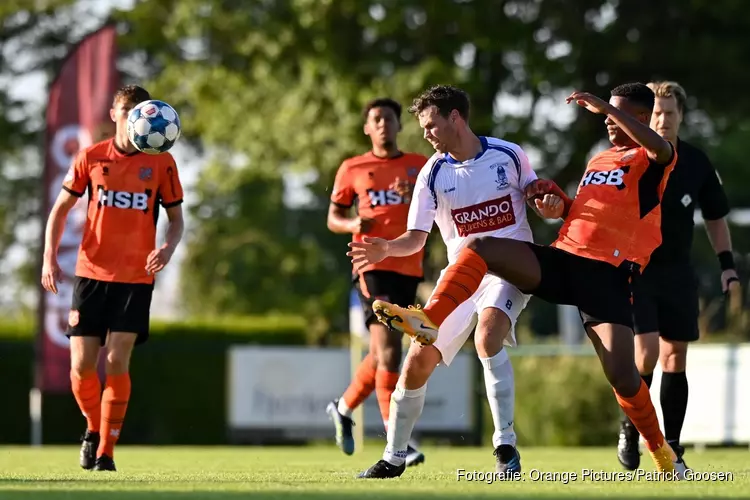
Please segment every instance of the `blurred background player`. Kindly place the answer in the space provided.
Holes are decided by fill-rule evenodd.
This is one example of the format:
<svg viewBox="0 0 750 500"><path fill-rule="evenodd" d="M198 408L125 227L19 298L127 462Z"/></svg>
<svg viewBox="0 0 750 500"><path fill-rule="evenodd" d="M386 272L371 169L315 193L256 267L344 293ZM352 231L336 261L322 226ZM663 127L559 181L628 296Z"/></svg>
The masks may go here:
<svg viewBox="0 0 750 500"><path fill-rule="evenodd" d="M115 136L86 148L79 153L64 180L62 188L47 221L41 285L48 291L56 293L61 271L57 261L57 253L69 211L88 190L89 197L88 211L75 271L74 289L67 333L70 341L72 392L88 423L80 453L80 465L85 469L115 471L114 446L120 436L131 391L129 364L133 347L148 340L154 276L168 263L181 239L184 227L182 209L183 192L174 159L170 154L148 155L137 151L127 137L127 118L129 110L139 103L150 99L149 93L139 86L126 86L116 92L110 115L116 126ZM164 245L156 248L156 227L160 203L166 210L169 222ZM100 348L106 346L106 379L103 392L97 372Z"/></svg>
<svg viewBox="0 0 750 500"><path fill-rule="evenodd" d="M392 325L413 337L439 337L438 329L454 311L478 290L483 275L489 272L503 278L523 292L535 295L549 303L577 305L587 333L595 348L606 376L613 388L618 402L643 437L659 471L674 474L678 465L676 456L664 438L646 385L640 377L634 359L631 278L648 263L650 254L661 242L659 202L677 157L674 147L648 127L654 104L654 93L644 84L625 84L612 89L609 103L589 93L575 92L566 99L594 113L603 114L612 148L595 155L589 162L575 198L571 201L553 182L537 182L538 194L553 192L566 201L554 216L565 218L558 237L550 247L509 238L481 237L470 242L449 267L424 310L377 302L373 306L384 310L393 317ZM542 200L534 200L538 207Z"/></svg>
<svg viewBox="0 0 750 500"><path fill-rule="evenodd" d="M699 313L698 286L690 255L694 231L694 214L696 205L700 206L709 239L718 257L721 270L721 286L725 293L731 288L740 288L733 260L731 239L726 217L729 212L729 204L716 171L704 152L678 137L687 98L684 89L676 82L658 82L648 84L655 94L655 103L650 127L677 147L678 161L671 175L662 199L661 245L654 251L648 266L636 282L634 298L635 352L636 364L646 385L650 387L656 362L660 361L662 370L660 397L666 439L681 459L685 449L679 443L688 401L688 381L685 373L688 344L699 339L698 319ZM621 424L618 447L618 459L625 468L635 471L640 465L639 435L629 418L625 415Z"/></svg>
<svg viewBox="0 0 750 500"><path fill-rule="evenodd" d="M344 160L336 175L327 220L328 229L336 233L352 233L354 241L362 241L365 235L386 238L394 238L402 234L406 228L412 189L419 170L427 160L423 155L400 152L396 138L401 129L401 105L390 98L378 98L369 102L363 110L364 132L371 140L372 149L365 154ZM383 422L387 429L391 396L398 380L402 353L402 334L386 327L378 322L372 310L373 301L379 298L407 306L415 303L418 285L422 281L424 252L420 251L407 257L393 258L353 271L353 281L363 307L366 325L370 334L370 350L358 367L354 379L341 397L328 405L327 412L335 424L337 445L347 454L353 454L352 413L375 390ZM409 447L408 461L411 466L425 460L412 442ZM356 202L357 213L353 218L349 213Z"/></svg>
<svg viewBox="0 0 750 500"><path fill-rule="evenodd" d="M533 241L532 231L527 221L524 189L538 179L524 151L516 144L491 137L477 137L469 127L470 103L466 93L454 87L438 86L427 90L415 100L409 111L416 115L425 138L437 150L418 176L406 231L397 238L365 238L364 242L353 242L348 253L356 267L367 266L395 257L407 257L422 251L435 222L447 247L449 264L455 262L461 250L480 235L504 236L527 241ZM388 478L400 476L404 471L409 439L424 406L428 380L440 362L449 366L476 326L475 342L477 353L484 368L485 384L494 424L493 444L497 472L512 475L521 473L521 467L514 429L514 381L512 365L503 344L515 346L514 325L529 299L515 287L494 275L472 274L478 286L467 302L447 316L437 337L417 338L410 348L393 398L386 447L382 458L359 476L365 478ZM388 312L378 308L376 300L374 309L380 321L389 325ZM451 271L443 270L437 284L451 278Z"/></svg>

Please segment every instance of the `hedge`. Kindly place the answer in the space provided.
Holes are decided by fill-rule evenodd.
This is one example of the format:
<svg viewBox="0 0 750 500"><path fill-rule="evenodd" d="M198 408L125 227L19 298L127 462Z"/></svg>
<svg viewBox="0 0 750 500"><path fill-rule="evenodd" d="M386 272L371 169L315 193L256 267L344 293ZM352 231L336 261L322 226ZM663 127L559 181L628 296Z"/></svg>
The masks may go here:
<svg viewBox="0 0 750 500"><path fill-rule="evenodd" d="M164 444L220 444L226 442L225 407L226 354L230 345L303 345L308 341L304 319L295 317L263 317L177 322L153 322L150 342L136 348L131 361L132 393L122 442ZM0 443L28 443L30 434L28 394L33 381L34 341L31 325L16 325L0 323L0 380L4 381L2 394L4 406L0 428ZM71 394L49 395L43 398L43 442L53 444L74 442L84 430L85 423Z"/></svg>
<svg viewBox="0 0 750 500"><path fill-rule="evenodd" d="M519 357L511 355L514 371L516 402L515 429L517 433L519 445L530 446L536 445L553 446L616 446L620 411L612 389L604 375L598 359L595 355L587 356L527 356ZM489 438L492 433L492 417L488 416L489 422L484 434ZM488 407L485 414L490 415Z"/></svg>
<svg viewBox="0 0 750 500"><path fill-rule="evenodd" d="M276 345L303 345L309 341L303 318L282 317L206 320L200 322L154 323L150 342L137 349L131 364L133 389L122 444L151 444L219 445L228 443L225 414L226 353L229 346L235 344ZM611 445L616 442L618 407L595 356L514 356L511 349L516 381L516 430L523 445ZM32 382L34 345L29 325L19 327L0 324L0 376L4 406L0 428L0 443L28 443L30 434L28 411L28 392ZM86 425L71 394L44 396L43 421L44 442L51 444L75 443ZM491 442L492 419L485 403L483 443ZM483 385L478 391L484 396Z"/></svg>

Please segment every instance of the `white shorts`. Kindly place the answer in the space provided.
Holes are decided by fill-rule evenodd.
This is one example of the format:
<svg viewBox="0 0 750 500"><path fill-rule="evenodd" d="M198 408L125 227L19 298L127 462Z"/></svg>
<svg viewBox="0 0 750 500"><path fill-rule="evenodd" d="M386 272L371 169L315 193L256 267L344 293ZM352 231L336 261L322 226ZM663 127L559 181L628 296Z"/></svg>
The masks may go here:
<svg viewBox="0 0 750 500"><path fill-rule="evenodd" d="M483 278L477 291L450 314L440 326L437 339L433 345L441 352L443 364L449 366L456 355L461 349L478 322L479 313L487 308L497 308L503 312L510 318L511 330L505 340L505 345L516 347L515 326L518 317L529 301L530 296L522 293L516 287L496 276L488 274ZM443 277L444 270L438 280L438 284Z"/></svg>

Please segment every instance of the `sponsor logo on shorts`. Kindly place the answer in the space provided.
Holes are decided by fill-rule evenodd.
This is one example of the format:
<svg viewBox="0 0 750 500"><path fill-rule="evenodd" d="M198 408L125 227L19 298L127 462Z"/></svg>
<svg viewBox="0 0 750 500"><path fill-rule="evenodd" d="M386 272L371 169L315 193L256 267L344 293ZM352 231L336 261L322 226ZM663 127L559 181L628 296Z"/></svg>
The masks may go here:
<svg viewBox="0 0 750 500"><path fill-rule="evenodd" d="M72 327L78 326L80 318L79 311L77 310L70 310L68 320L69 325Z"/></svg>
<svg viewBox="0 0 750 500"><path fill-rule="evenodd" d="M473 234L493 231L516 224L516 219L510 194L506 196L467 207L452 210L451 214L458 231L460 237L464 237Z"/></svg>

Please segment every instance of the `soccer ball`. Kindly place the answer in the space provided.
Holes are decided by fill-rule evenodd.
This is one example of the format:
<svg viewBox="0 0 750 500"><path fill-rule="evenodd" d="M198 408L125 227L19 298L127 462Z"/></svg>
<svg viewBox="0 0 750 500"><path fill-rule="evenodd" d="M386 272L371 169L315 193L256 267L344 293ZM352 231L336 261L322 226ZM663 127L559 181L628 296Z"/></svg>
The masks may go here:
<svg viewBox="0 0 750 500"><path fill-rule="evenodd" d="M181 135L181 126L178 114L169 104L159 100L147 100L138 104L129 112L127 124L127 131L130 142L140 151L149 154L158 154L166 152L174 145Z"/></svg>

